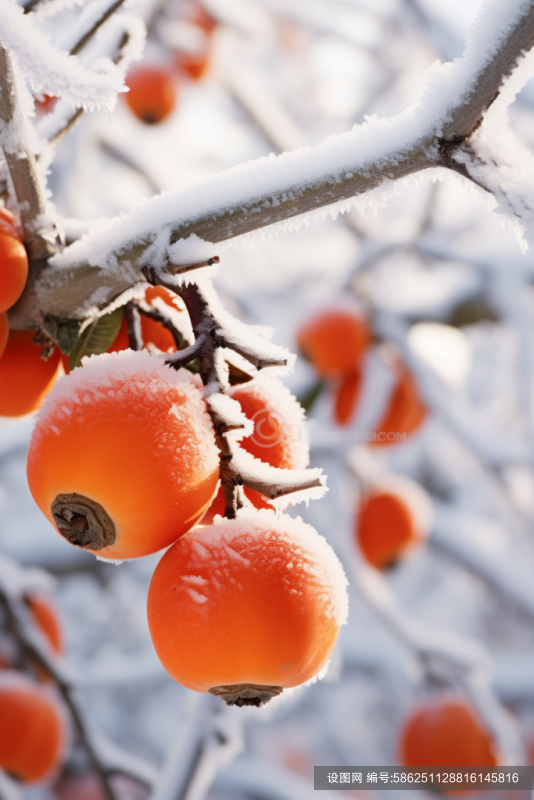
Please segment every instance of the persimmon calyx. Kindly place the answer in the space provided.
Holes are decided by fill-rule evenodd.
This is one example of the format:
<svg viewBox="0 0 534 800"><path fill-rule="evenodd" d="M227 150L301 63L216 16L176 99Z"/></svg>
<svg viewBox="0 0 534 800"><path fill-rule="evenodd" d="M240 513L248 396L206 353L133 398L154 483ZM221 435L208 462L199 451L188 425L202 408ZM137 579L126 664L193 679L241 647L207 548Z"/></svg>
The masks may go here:
<svg viewBox="0 0 534 800"><path fill-rule="evenodd" d="M273 698L281 694L283 690L281 686L272 686L243 683L234 685L219 686L208 689L208 692L224 700L228 706L235 705L239 707L246 706L262 707Z"/></svg>
<svg viewBox="0 0 534 800"><path fill-rule="evenodd" d="M93 500L77 493L58 494L51 505L51 512L61 535L74 545L97 552L113 544L116 538L115 525L106 511L100 504Z"/></svg>

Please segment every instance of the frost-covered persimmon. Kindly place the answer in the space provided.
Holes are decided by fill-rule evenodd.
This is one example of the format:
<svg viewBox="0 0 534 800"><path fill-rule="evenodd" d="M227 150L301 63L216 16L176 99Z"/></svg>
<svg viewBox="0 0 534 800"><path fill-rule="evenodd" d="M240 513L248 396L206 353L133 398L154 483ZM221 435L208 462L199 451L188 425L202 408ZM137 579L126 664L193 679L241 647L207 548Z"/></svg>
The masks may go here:
<svg viewBox="0 0 534 800"><path fill-rule="evenodd" d="M235 705L259 705L287 688L301 685L319 673L330 657L341 626L346 620L348 603L343 569L331 547L310 525L283 515L279 520L273 511L240 511L236 520L220 519L213 525L196 529L176 543L163 556L155 570L148 592L148 618L151 637L159 659L172 677L184 686L200 692L210 692Z"/></svg>
<svg viewBox="0 0 534 800"><path fill-rule="evenodd" d="M132 558L155 552L177 540L199 520L212 500L219 476L219 461L213 428L201 394L187 377L165 365L162 358L143 351L127 351L90 357L83 366L58 381L39 414L31 439L28 458L28 483L33 496L42 511L68 541L108 559Z"/></svg>
<svg viewBox="0 0 534 800"><path fill-rule="evenodd" d="M41 686L36 684L20 672L7 670L0 673L0 766L3 770L24 783L35 783L51 778L60 766L64 753L66 740L64 715L62 710L54 696Z"/></svg>
<svg viewBox="0 0 534 800"><path fill-rule="evenodd" d="M461 696L448 693L425 701L416 707L404 722L401 732L399 745L401 761L404 766L498 766L499 758L494 741L476 712Z"/></svg>
<svg viewBox="0 0 534 800"><path fill-rule="evenodd" d="M165 302L165 303L179 312L184 311L183 300L162 286L149 286L145 291L145 299L150 305L159 298Z"/></svg>
<svg viewBox="0 0 534 800"><path fill-rule="evenodd" d="M239 446L256 458L276 468L289 469L305 469L309 462L309 446L302 436L302 425L305 419L304 411L298 401L281 381L276 379L265 381L256 379L247 383L232 387L227 394L239 403L244 414L255 425L252 434L242 439ZM201 522L209 525L217 514L224 515L224 494L221 486L214 501ZM245 494L256 508L273 508L267 499L253 489L245 488Z"/></svg>
<svg viewBox="0 0 534 800"><path fill-rule="evenodd" d="M31 614L36 624L48 641L52 649L58 656L64 653L63 633L62 624L57 609L49 596L42 592L33 592L25 598Z"/></svg>
<svg viewBox="0 0 534 800"><path fill-rule="evenodd" d="M345 426L349 424L357 403L360 394L362 382L362 375L360 369L352 369L343 375L335 391L334 417L337 423L341 426Z"/></svg>
<svg viewBox="0 0 534 800"><path fill-rule="evenodd" d="M129 91L126 95L126 100L131 111L143 122L147 124L158 124L168 117L174 109L176 101L176 82L168 69L152 66L138 67L130 73L126 81Z"/></svg>
<svg viewBox="0 0 534 800"><path fill-rule="evenodd" d="M398 379L393 390L383 417L377 427L379 434L372 444L376 446L381 446L391 444L386 434L390 433L410 435L416 431L424 421L427 415L427 409L420 397L417 386L412 376L404 366L398 366Z"/></svg>
<svg viewBox="0 0 534 800"><path fill-rule="evenodd" d="M357 308L341 308L325 310L300 327L297 333L297 342L301 351L322 377L342 376L356 367L370 344L371 335L368 324L363 314Z"/></svg>
<svg viewBox="0 0 534 800"><path fill-rule="evenodd" d="M47 361L41 358L42 348L34 343L35 331L10 330L8 340L3 354L0 360L0 416L18 417L39 409L45 397L55 383L60 371L60 352L57 347Z"/></svg>
<svg viewBox="0 0 534 800"><path fill-rule="evenodd" d="M6 232L0 225L0 313L6 311L13 306L20 297L25 287L28 275L28 260L25 248L20 240L13 234Z"/></svg>
<svg viewBox="0 0 534 800"><path fill-rule="evenodd" d="M0 359L1 359L8 341L9 331L9 323L7 314L7 312L0 313Z"/></svg>
<svg viewBox="0 0 534 800"><path fill-rule="evenodd" d="M394 565L409 551L426 540L430 530L432 519L432 507L429 499L423 489L415 482L407 478L396 476L383 484L365 492L359 506L356 523L356 536L359 547L367 562L380 570Z"/></svg>

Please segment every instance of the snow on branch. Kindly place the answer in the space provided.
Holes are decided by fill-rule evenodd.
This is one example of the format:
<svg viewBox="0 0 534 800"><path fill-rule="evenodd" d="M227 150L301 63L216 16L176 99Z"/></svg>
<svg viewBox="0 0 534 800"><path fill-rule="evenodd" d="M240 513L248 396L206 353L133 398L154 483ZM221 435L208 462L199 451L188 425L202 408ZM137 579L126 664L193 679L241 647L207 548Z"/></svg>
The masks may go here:
<svg viewBox="0 0 534 800"><path fill-rule="evenodd" d="M10 50L3 44L4 30L0 44L0 146L3 150L17 202L24 232L24 241L27 247L32 266L48 257L57 250L61 237L57 224L51 215L45 197L44 179L38 169L36 158L37 146L26 116L31 101L24 86L19 78Z"/></svg>
<svg viewBox="0 0 534 800"><path fill-rule="evenodd" d="M102 225L55 257L52 269L44 273L40 287L41 300L48 314L59 317L88 315L86 301L99 289L98 304L101 309L140 277L147 251L165 230L170 232L170 245L193 234L208 242L219 242L269 226L307 215L296 224L307 223L311 215L348 211L356 196L380 187L382 200L392 181L429 168L446 167L472 178L465 166L453 158L463 143L474 133L523 54L534 45L534 5L524 0L511 0L505 4L488 0L471 34L463 57L447 64L435 64L430 71L428 83L419 103L391 119L371 118L344 135L334 136L315 148L305 148L243 164L179 192L167 192Z"/></svg>
<svg viewBox="0 0 534 800"><path fill-rule="evenodd" d="M41 93L61 96L77 106L88 109L103 108L111 110L115 107L117 92L123 91L122 81L117 74L103 74L90 70L83 66L77 58L56 48L45 34L37 28L31 15L24 15L23 9L8 0L0 0L0 12L2 41L14 54L18 66L24 76L30 90L35 94Z"/></svg>

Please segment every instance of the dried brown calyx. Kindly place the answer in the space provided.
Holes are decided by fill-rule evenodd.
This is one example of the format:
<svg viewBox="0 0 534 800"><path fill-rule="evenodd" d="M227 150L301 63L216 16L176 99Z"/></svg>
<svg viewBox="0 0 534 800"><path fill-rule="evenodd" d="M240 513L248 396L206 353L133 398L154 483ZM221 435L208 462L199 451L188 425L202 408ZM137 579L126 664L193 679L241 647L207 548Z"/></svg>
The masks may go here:
<svg viewBox="0 0 534 800"><path fill-rule="evenodd" d="M72 544L85 549L97 552L113 544L116 538L116 533L114 523L106 511L100 504L93 500L77 493L58 494L51 505L51 512L61 535Z"/></svg>
<svg viewBox="0 0 534 800"><path fill-rule="evenodd" d="M279 686L273 686L249 684L239 684L214 687L208 690L208 692L222 699L230 706L235 705L239 707L251 705L252 706L260 707L264 705L272 699L282 693L283 689Z"/></svg>

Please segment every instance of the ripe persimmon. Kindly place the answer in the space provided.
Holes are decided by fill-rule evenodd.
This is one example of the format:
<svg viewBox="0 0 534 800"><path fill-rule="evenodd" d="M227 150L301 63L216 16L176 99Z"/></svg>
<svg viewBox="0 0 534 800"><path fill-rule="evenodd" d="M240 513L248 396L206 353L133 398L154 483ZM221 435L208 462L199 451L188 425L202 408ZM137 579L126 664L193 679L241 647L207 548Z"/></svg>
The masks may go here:
<svg viewBox="0 0 534 800"><path fill-rule="evenodd" d="M368 324L363 314L357 309L338 308L324 311L300 327L297 333L297 342L301 351L322 377L342 376L355 368L365 352L370 342L371 336Z"/></svg>
<svg viewBox="0 0 534 800"><path fill-rule="evenodd" d="M0 313L5 311L12 307L20 297L25 287L28 275L28 260L25 248L20 240L13 234L8 233L0 225Z"/></svg>
<svg viewBox="0 0 534 800"><path fill-rule="evenodd" d="M197 523L213 499L219 475L219 461L213 428L201 394L187 377L165 365L162 358L143 351L126 350L120 353L92 356L83 366L58 381L39 414L31 439L28 458L28 483L33 496L42 511L68 541L108 559L125 559L153 553L173 543Z"/></svg>
<svg viewBox="0 0 534 800"><path fill-rule="evenodd" d="M336 422L341 426L345 426L349 424L351 418L357 403L360 393L362 382L362 375L359 369L354 368L343 375L336 389L334 409L334 414Z"/></svg>
<svg viewBox="0 0 534 800"><path fill-rule="evenodd" d="M176 97L176 86L175 81L168 70L160 67L150 67L146 66L132 71L126 81L130 91L126 94L126 100L133 113L143 122L147 124L156 124L161 122L169 116L175 107Z"/></svg>
<svg viewBox="0 0 534 800"><path fill-rule="evenodd" d="M55 383L60 371L60 352L57 347L47 361L41 358L42 348L34 343L35 331L26 331L10 330L8 340L3 354L0 360L0 416L18 417L39 409L45 397Z"/></svg>
<svg viewBox="0 0 534 800"><path fill-rule="evenodd" d="M245 416L254 423L253 433L241 440L240 446L256 458L274 467L285 469L305 469L309 462L309 447L300 435L305 416L302 408L298 401L281 381L275 380L264 381L256 379L247 383L232 387L227 393L239 403ZM224 494L221 486L215 499L202 520L202 524L210 524L217 514L224 515ZM245 494L255 507L267 509L272 507L268 500L255 491L245 487Z"/></svg>
<svg viewBox="0 0 534 800"><path fill-rule="evenodd" d="M65 750L65 724L62 711L54 697L44 689L19 672L7 670L0 672L0 718L2 722L0 726L0 767L24 783L36 783L51 777L60 765Z"/></svg>
<svg viewBox="0 0 534 800"><path fill-rule="evenodd" d="M493 739L476 712L461 696L449 693L428 700L417 707L404 722L400 737L400 748L401 762L405 766L497 766L499 762L498 754Z"/></svg>
<svg viewBox="0 0 534 800"><path fill-rule="evenodd" d="M42 592L33 592L25 598L31 614L36 624L48 641L53 651L58 655L62 655L64 651L63 634L63 630L57 609L49 596Z"/></svg>
<svg viewBox="0 0 534 800"><path fill-rule="evenodd" d="M383 485L373 488L364 494L358 510L356 525L356 538L361 551L367 561L379 570L394 565L410 550L423 542L427 537L430 529L432 517L432 507L426 494L420 486L409 479L397 476Z"/></svg>
<svg viewBox="0 0 534 800"><path fill-rule="evenodd" d="M211 526L197 528L177 542L162 557L153 575L148 594L148 620L151 637L159 659L173 678L186 687L222 697L229 704L260 705L287 688L302 684L314 677L328 661L347 613L346 579L338 559L326 541L310 525L283 515L279 520L273 511L242 510L234 520L221 519Z"/></svg>
<svg viewBox="0 0 534 800"><path fill-rule="evenodd" d="M9 333L9 323L7 314L7 312L0 313L0 359L1 359L8 341Z"/></svg>
<svg viewBox="0 0 534 800"><path fill-rule="evenodd" d="M418 429L427 416L427 409L420 397L416 383L407 369L403 366L398 366L398 379L390 398L384 415L377 427L378 436L371 444L378 446L392 444L386 435L389 433L410 435Z"/></svg>
<svg viewBox="0 0 534 800"><path fill-rule="evenodd" d="M184 51L179 51L175 57L175 63L177 68L183 72L192 80L198 81L206 74L210 62L208 46L197 53L191 53Z"/></svg>

